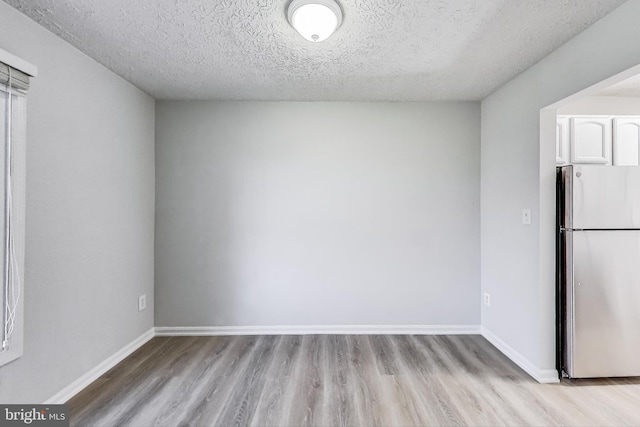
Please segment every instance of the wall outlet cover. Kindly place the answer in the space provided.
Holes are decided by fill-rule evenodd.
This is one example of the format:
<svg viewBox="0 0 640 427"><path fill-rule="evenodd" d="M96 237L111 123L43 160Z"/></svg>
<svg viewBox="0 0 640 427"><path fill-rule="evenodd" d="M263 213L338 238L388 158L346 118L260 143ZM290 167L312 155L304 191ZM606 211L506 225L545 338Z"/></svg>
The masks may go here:
<svg viewBox="0 0 640 427"><path fill-rule="evenodd" d="M138 296L138 311L143 311L145 308L146 310L146 294L145 294Z"/></svg>

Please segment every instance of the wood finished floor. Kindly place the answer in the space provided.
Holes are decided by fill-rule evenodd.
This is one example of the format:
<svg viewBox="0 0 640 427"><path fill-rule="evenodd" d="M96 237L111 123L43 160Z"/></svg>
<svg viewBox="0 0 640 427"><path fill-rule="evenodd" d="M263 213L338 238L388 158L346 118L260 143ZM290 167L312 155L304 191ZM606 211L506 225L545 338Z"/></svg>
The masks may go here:
<svg viewBox="0 0 640 427"><path fill-rule="evenodd" d="M412 426L435 425L640 425L640 379L563 381L559 384L539 385L480 336L370 336L308 335L301 336L169 337L156 337L70 400L71 425L86 426Z"/></svg>

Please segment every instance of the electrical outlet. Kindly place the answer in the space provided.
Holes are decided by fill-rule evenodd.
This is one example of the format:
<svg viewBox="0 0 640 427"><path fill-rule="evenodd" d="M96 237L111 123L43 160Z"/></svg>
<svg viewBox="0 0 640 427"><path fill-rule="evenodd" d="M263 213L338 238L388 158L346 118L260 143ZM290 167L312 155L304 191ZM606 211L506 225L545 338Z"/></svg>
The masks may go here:
<svg viewBox="0 0 640 427"><path fill-rule="evenodd" d="M146 309L146 294L145 294L138 296L138 311L142 311Z"/></svg>
<svg viewBox="0 0 640 427"><path fill-rule="evenodd" d="M529 209L523 209L522 212L522 224L525 225L531 225L531 210Z"/></svg>
<svg viewBox="0 0 640 427"><path fill-rule="evenodd" d="M490 306L491 305L490 294L485 292L484 295L484 303L486 306Z"/></svg>

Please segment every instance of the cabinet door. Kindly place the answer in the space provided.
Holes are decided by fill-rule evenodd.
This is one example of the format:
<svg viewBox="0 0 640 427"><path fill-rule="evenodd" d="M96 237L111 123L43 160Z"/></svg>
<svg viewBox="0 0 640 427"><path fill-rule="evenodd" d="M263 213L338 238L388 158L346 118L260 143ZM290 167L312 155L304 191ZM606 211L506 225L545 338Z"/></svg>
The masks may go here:
<svg viewBox="0 0 640 427"><path fill-rule="evenodd" d="M578 164L582 163L595 164L611 164L612 142L612 118L609 116L583 116L570 119L571 135L571 162Z"/></svg>
<svg viewBox="0 0 640 427"><path fill-rule="evenodd" d="M617 166L636 166L640 164L640 117L616 117L613 122L613 164Z"/></svg>
<svg viewBox="0 0 640 427"><path fill-rule="evenodd" d="M569 117L558 116L557 120L556 133L556 165L564 165L569 163Z"/></svg>

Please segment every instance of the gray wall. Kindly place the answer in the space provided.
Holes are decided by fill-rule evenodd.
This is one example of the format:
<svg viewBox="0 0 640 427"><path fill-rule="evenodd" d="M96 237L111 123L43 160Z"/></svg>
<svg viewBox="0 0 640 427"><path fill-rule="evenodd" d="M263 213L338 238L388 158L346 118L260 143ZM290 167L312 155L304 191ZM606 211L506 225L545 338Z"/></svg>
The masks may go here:
<svg viewBox="0 0 640 427"><path fill-rule="evenodd" d="M28 97L26 221L25 314L24 357L0 368L0 402L41 403L153 326L154 122L154 100L4 3L0 1L0 47L36 65L40 69ZM137 312L137 296L146 292L149 303L147 311Z"/></svg>
<svg viewBox="0 0 640 427"><path fill-rule="evenodd" d="M308 103L158 102L156 112L156 326L393 325L479 325L479 103Z"/></svg>
<svg viewBox="0 0 640 427"><path fill-rule="evenodd" d="M554 259L555 157L553 144L540 145L540 119L541 109L602 80L640 63L640 28L637 19L640 14L640 1L629 1L482 101L482 154L481 159L482 181L481 195L482 247L482 291L491 293L491 306L482 308L482 325L541 371L552 371L555 367ZM528 226L521 225L521 208L532 207L533 224ZM556 132L551 121L551 139Z"/></svg>

